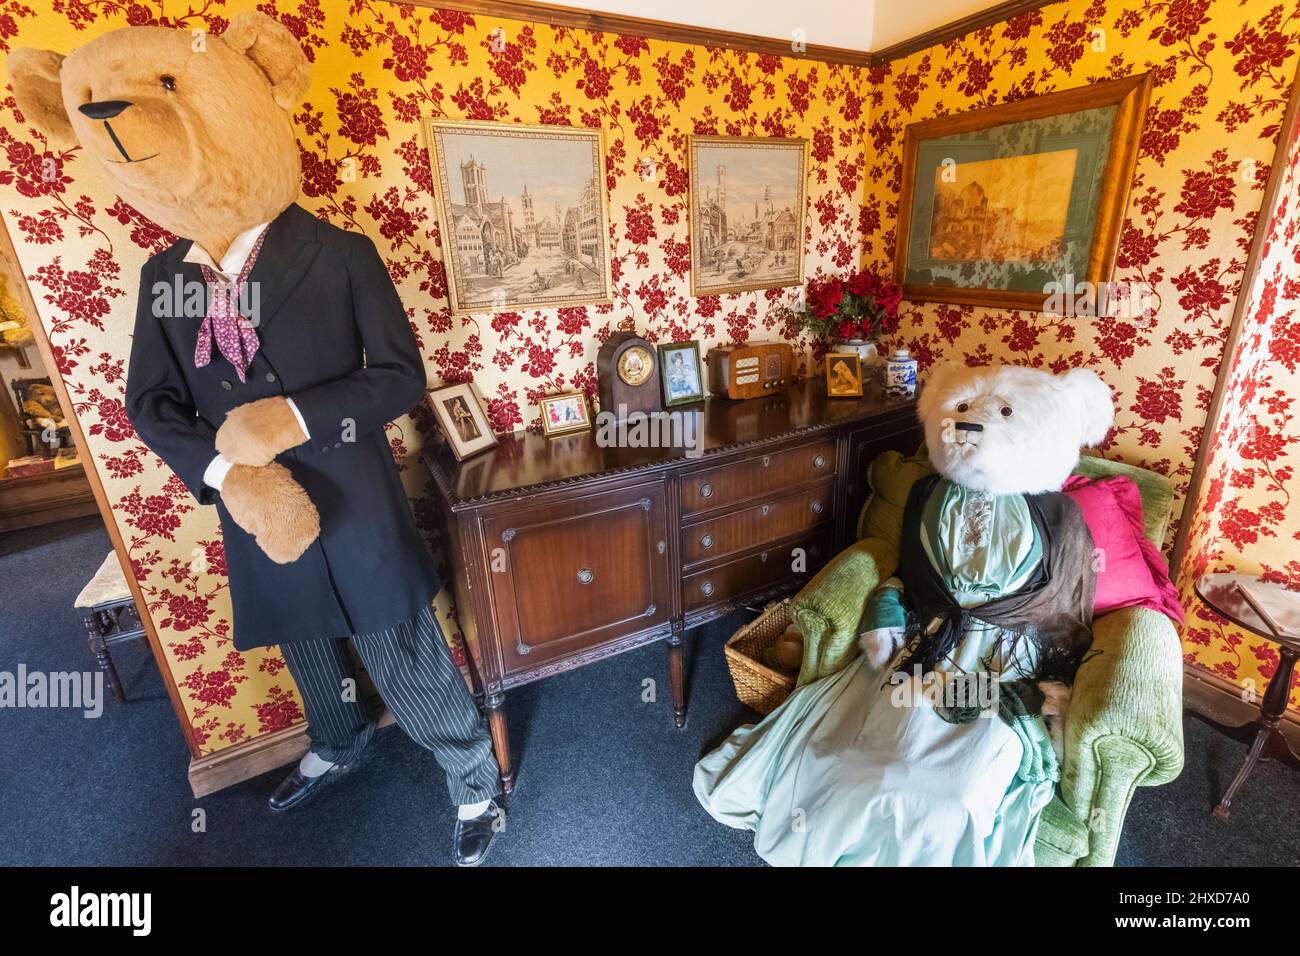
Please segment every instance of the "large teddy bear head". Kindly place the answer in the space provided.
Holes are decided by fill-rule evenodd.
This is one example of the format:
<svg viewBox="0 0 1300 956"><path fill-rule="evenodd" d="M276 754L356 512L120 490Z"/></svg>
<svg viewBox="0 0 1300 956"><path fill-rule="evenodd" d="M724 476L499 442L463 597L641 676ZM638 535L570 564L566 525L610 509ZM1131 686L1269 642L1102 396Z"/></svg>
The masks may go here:
<svg viewBox="0 0 1300 956"><path fill-rule="evenodd" d="M15 99L26 120L55 140L78 143L112 183L118 194L151 220L179 236L195 239L217 256L239 232L274 218L297 198L300 179L299 154L288 112L309 84L309 65L297 40L280 23L257 11L235 16L222 36L158 27L126 27L106 33L65 56L46 50L16 49L7 60Z"/></svg>
<svg viewBox="0 0 1300 956"><path fill-rule="evenodd" d="M1078 461L1080 447L1099 444L1106 437L1115 416L1110 390L1094 372L1078 368L1058 375L1031 368L998 365L978 368L947 364L928 376L918 402L930 460L942 475L963 486L997 495L1059 491Z"/></svg>

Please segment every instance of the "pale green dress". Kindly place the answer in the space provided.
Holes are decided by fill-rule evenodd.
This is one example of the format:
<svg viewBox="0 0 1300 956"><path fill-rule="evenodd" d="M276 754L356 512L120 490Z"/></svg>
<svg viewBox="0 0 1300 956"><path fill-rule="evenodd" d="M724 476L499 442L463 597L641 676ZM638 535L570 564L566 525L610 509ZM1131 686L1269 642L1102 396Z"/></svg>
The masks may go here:
<svg viewBox="0 0 1300 956"><path fill-rule="evenodd" d="M862 653L841 671L801 687L759 724L740 728L696 765L693 789L710 815L728 826L753 830L757 853L772 865L1031 865L1039 814L1052 796L1057 769L1040 716L1009 724L998 716L996 705L974 721L952 724L939 715L920 677L896 675L899 684L887 684L899 655L884 669L874 669ZM962 607L973 607L1019 588L1042 559L1042 550L1023 496L987 496L942 480L924 507L921 534L926 551ZM976 623L940 669L948 673L983 674L991 680L1022 678L1029 667L1025 659L1011 660L999 631ZM897 590L885 586L871 599L861 630L897 626L902 622ZM987 682L971 697L989 703Z"/></svg>

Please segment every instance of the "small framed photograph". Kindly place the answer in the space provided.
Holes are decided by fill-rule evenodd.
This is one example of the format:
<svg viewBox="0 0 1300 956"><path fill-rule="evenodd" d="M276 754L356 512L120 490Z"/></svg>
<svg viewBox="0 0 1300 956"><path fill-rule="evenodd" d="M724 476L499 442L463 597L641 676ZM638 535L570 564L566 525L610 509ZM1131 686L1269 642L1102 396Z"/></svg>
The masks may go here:
<svg viewBox="0 0 1300 956"><path fill-rule="evenodd" d="M539 402L543 431L546 438L590 429L592 425L585 396L581 391L542 397Z"/></svg>
<svg viewBox="0 0 1300 956"><path fill-rule="evenodd" d="M669 407L695 403L705 400L702 367L698 341L688 341L659 345L658 349L664 406Z"/></svg>
<svg viewBox="0 0 1300 956"><path fill-rule="evenodd" d="M458 462L496 445L497 439L490 426L478 394L471 382L463 382L435 390L427 396L439 425Z"/></svg>
<svg viewBox="0 0 1300 956"><path fill-rule="evenodd" d="M824 358L827 387L827 392L830 397L861 397L863 393L863 377L860 357L857 353L841 352L828 352Z"/></svg>

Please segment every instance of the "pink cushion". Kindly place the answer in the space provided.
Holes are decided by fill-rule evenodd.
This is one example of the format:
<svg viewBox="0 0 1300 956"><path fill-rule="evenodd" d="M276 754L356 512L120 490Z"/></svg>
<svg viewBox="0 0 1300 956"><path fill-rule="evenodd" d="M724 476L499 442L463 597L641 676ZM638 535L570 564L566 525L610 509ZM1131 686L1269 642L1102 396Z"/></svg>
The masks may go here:
<svg viewBox="0 0 1300 956"><path fill-rule="evenodd" d="M1139 490L1128 476L1113 476L1097 480L1081 476L1070 476L1062 490L1079 505L1098 550L1095 616L1126 606L1147 607L1165 614L1179 624L1183 619L1183 612L1161 552L1144 537L1142 505Z"/></svg>

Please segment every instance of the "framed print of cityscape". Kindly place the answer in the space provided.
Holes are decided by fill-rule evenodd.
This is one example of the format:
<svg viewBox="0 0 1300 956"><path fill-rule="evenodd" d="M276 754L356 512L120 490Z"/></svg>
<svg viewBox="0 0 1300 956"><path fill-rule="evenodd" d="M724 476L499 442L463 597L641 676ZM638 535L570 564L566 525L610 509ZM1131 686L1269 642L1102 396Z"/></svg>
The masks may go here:
<svg viewBox="0 0 1300 956"><path fill-rule="evenodd" d="M1061 288L1097 287L1111 278L1151 84L1150 75L1140 74L915 123L905 129L900 207L894 274L907 299L1044 311Z"/></svg>
<svg viewBox="0 0 1300 956"><path fill-rule="evenodd" d="M804 282L804 215L808 141L804 139L752 138L693 135L689 141L691 264L691 294L696 296L798 285Z"/></svg>
<svg viewBox="0 0 1300 956"><path fill-rule="evenodd" d="M426 119L424 124L434 183L452 314L556 307L609 302L613 298L607 245L609 234L602 135L598 129Z"/></svg>

